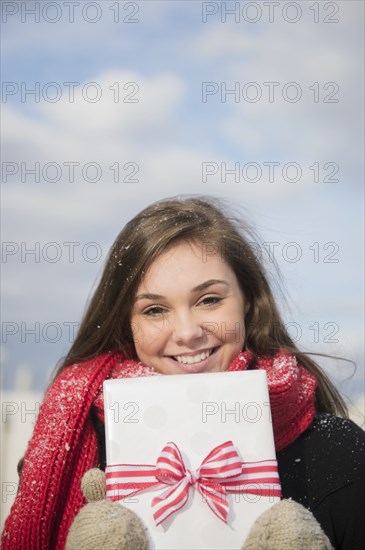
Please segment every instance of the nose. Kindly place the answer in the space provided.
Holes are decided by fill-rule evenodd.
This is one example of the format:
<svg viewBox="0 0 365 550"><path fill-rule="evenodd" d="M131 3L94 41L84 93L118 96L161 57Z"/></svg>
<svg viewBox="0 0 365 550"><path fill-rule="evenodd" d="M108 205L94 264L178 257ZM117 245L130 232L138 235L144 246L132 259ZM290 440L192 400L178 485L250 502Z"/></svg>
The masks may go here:
<svg viewBox="0 0 365 550"><path fill-rule="evenodd" d="M183 344L188 345L202 339L203 337L203 329L199 321L192 312L181 312L176 314L174 318L173 333L173 337L174 341L178 344Z"/></svg>

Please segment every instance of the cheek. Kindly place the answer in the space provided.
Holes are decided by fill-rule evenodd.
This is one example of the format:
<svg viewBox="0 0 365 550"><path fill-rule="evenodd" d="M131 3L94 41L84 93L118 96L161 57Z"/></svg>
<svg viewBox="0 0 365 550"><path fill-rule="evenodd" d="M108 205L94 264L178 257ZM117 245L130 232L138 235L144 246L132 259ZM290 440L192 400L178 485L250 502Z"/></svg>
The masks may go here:
<svg viewBox="0 0 365 550"><path fill-rule="evenodd" d="M164 331L156 324L150 321L139 320L138 318L134 318L131 323L132 333L135 347L137 351L139 350L145 353L150 354L154 352L160 345L163 339L163 335Z"/></svg>
<svg viewBox="0 0 365 550"><path fill-rule="evenodd" d="M137 343L140 330L140 327L138 322L132 317L132 319L130 325L132 336L134 343Z"/></svg>
<svg viewBox="0 0 365 550"><path fill-rule="evenodd" d="M140 329L142 328L140 323L136 319L132 317L131 325L131 329L133 341L136 348L137 348L139 344L143 341L143 331Z"/></svg>
<svg viewBox="0 0 365 550"><path fill-rule="evenodd" d="M238 300L237 303L232 305L227 311L226 314L225 321L221 324L222 328L221 335L222 333L222 340L226 343L228 343L238 348L242 348L244 343L245 337L245 328L243 307L241 308Z"/></svg>

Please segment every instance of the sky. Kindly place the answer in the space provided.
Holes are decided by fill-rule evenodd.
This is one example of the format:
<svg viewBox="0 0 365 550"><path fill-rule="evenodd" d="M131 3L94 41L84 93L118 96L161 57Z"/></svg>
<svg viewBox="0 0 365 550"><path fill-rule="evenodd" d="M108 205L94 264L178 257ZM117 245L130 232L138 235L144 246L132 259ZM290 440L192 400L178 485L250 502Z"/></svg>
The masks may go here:
<svg viewBox="0 0 365 550"><path fill-rule="evenodd" d="M2 2L2 120L1 207L2 223L2 383L5 388L19 387L27 379L34 389L43 390L56 363L67 353L86 304L101 273L109 247L126 222L151 202L174 195L205 194L228 200L233 209L257 228L264 244L262 250L269 270L275 277L274 258L282 273L281 291L274 287L288 330L303 350L345 357L357 365L333 359L320 360L346 396L356 399L364 394L363 249L363 190L364 162L363 83L364 4L360 1L314 2L287 2L113 1L81 2Z"/></svg>

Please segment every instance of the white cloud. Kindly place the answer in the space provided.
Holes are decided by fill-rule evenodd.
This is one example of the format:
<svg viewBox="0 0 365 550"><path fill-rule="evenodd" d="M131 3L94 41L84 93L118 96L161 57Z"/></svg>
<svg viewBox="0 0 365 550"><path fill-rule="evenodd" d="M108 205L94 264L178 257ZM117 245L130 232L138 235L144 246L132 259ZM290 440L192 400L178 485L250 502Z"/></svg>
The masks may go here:
<svg viewBox="0 0 365 550"><path fill-rule="evenodd" d="M40 111L48 120L51 125L56 125L57 130L66 131L77 135L90 141L100 141L104 138L127 138L131 140L141 138L146 131L150 135L154 133L161 133L164 127L175 114L183 98L185 91L183 81L173 74L164 74L148 78L139 73L115 70L97 76L88 82L84 82L75 88L75 97L73 102L69 102L69 95L66 91L60 102L54 104L42 102Z"/></svg>
<svg viewBox="0 0 365 550"><path fill-rule="evenodd" d="M363 63L362 54L355 41L361 37L363 4L358 2L341 3L338 24L313 23L310 19L314 14L303 7L307 19L294 24L287 23L278 16L273 23L268 23L267 18L256 24L235 23L233 17L227 17L227 23L221 24L218 14L190 44L190 48L207 66L204 71L204 82L215 82L218 86L218 93L207 98L207 102L220 113L218 122L221 132L231 145L253 156L267 155L269 151L282 158L313 159L318 157L344 160L349 158L359 166L361 156L362 126L357 113L362 109L363 70L359 70ZM225 85L228 91L238 86L238 96L224 95ZM302 99L292 103L297 89ZM339 103L324 103L332 99L337 99ZM227 103L221 104L221 92ZM245 88L246 83L253 83L252 88ZM255 103L249 101L257 95L258 99ZM273 101L269 101L270 86ZM329 15L328 9L321 16Z"/></svg>
<svg viewBox="0 0 365 550"><path fill-rule="evenodd" d="M47 34L35 33L35 27L25 25L22 33L7 46L14 54L32 46L30 56L43 50L58 59L68 60L71 53L87 55L91 63L83 73L88 75L77 89L74 103L70 103L65 95L56 103L3 104L3 161L24 162L28 165L58 163L63 170L60 182L17 182L18 175L3 184L3 239L10 241L31 243L96 241L105 251L127 220L149 203L163 197L185 193L204 193L231 198L233 204L244 205L270 241L298 240L306 250L314 242L338 241L342 246L340 264L333 271L307 257L296 265L282 264L286 287L299 307L295 312L301 319L328 321L327 314L333 310L344 323L343 352L361 349L362 328L358 315L356 282L360 273L359 228L354 222L359 210L351 187L358 174L361 127L358 101L361 77L358 48L359 3L341 3L341 25L275 24L248 26L214 24L195 26L173 36L171 14L178 16L179 6L186 10L195 3L150 3L143 4L146 20L134 30L147 43L154 28L158 48L166 56L156 60L146 49L141 58L132 48L134 41L128 26L128 39L115 27L99 26L99 34L89 32L91 27L75 25L72 36L62 33L62 25L55 27L53 42L50 27ZM81 260L72 265L64 258L57 264L10 261L4 265L5 312L8 319L68 319L80 314L93 281L101 269L101 262L94 265ZM296 103L200 103L200 81L209 79L219 82L276 81L285 82L340 81L341 105L315 104L308 100ZM264 161L300 162L306 171L302 182L290 183L280 178L274 182L221 181L221 172L204 183L201 178L202 161L228 164ZM308 166L314 162L337 161L340 165L340 184L315 184ZM117 161L120 165L120 175L126 176L125 163L138 163L138 183L112 182L114 173L110 168ZM132 92L133 87L123 91L124 83L137 82L139 103L114 102L111 87L116 81L121 94ZM127 70L124 62L100 63L100 49L105 43L105 60L110 48L126 53L136 66ZM84 84L96 81L104 94L97 103L86 102L79 90ZM82 167L89 162L99 163L103 175L99 182L91 183L82 178ZM73 183L69 182L65 162L78 162ZM167 24L172 51L164 47L162 33ZM168 56L179 51L181 56L174 64ZM79 32L79 45L75 46L75 38ZM145 70L151 61L153 69Z"/></svg>

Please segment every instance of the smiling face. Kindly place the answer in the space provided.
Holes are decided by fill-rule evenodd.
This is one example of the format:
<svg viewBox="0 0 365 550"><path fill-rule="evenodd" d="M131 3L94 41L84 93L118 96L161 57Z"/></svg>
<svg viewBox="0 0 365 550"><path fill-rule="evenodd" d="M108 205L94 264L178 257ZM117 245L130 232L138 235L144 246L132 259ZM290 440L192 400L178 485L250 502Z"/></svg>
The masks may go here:
<svg viewBox="0 0 365 550"><path fill-rule="evenodd" d="M202 258L200 247L187 242L181 242L158 257L146 272L137 290L132 310L131 323L135 348L139 361L163 374L174 374L223 371L227 369L232 361L243 348L245 337L244 318L247 305L234 273L227 263L223 261L219 253Z"/></svg>

